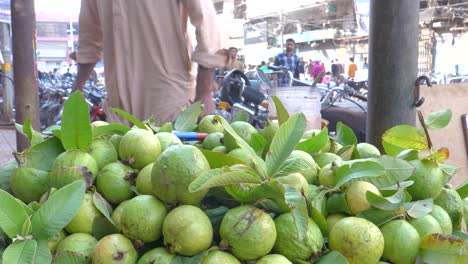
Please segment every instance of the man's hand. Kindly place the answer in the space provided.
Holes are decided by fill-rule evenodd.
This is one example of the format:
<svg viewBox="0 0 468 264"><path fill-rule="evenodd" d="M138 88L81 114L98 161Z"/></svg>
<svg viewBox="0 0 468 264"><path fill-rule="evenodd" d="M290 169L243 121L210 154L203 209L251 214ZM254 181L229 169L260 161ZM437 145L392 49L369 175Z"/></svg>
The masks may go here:
<svg viewBox="0 0 468 264"><path fill-rule="evenodd" d="M204 105L204 109L202 113L202 116L213 114L215 110L215 107L212 98L212 89L213 85L214 69L210 69L199 66L198 71L196 87L196 94L195 101L201 101Z"/></svg>

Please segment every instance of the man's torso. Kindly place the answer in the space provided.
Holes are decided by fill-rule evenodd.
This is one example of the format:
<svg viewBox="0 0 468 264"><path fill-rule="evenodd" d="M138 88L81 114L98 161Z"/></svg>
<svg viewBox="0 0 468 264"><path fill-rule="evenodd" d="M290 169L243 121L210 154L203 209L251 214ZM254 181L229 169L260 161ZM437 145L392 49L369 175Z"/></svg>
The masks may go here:
<svg viewBox="0 0 468 264"><path fill-rule="evenodd" d="M289 71L293 74L295 74L299 59L297 55L293 53L291 56L287 56L285 53L281 53L277 55L277 59L278 65L275 66L283 66L287 67ZM291 79L289 75L289 74L284 73L286 74L280 74L279 79L278 77L279 86L282 87L288 87Z"/></svg>

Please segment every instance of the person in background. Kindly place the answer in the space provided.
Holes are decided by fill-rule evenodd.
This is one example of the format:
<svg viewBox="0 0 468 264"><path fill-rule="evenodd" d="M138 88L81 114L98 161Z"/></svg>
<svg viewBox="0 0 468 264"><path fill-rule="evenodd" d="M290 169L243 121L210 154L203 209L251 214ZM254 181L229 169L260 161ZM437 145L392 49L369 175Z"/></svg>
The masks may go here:
<svg viewBox="0 0 468 264"><path fill-rule="evenodd" d="M306 77L308 79L313 79L313 63L312 59L309 59L309 61L306 65L305 67Z"/></svg>
<svg viewBox="0 0 468 264"><path fill-rule="evenodd" d="M295 49L295 41L291 38L286 40L286 48L284 52L280 53L276 56L274 66L283 66L287 68L291 72L293 76L298 76L298 64L299 60L298 56L294 53ZM280 74L278 81L278 87L286 87L290 86L291 77L287 72ZM274 78L275 82L276 84L276 80Z"/></svg>
<svg viewBox="0 0 468 264"><path fill-rule="evenodd" d="M259 69L265 72L266 71L270 70L269 69L265 62L266 61L261 61L260 68Z"/></svg>
<svg viewBox="0 0 468 264"><path fill-rule="evenodd" d="M237 70L244 71L245 69L245 65L237 59L238 49L234 47L230 47L229 50L229 61L226 66L221 69L221 74L225 75L225 72L228 72L234 69L239 69Z"/></svg>
<svg viewBox="0 0 468 264"><path fill-rule="evenodd" d="M331 74L328 70L328 72L326 72L321 81L322 84L329 84L331 80Z"/></svg>
<svg viewBox="0 0 468 264"><path fill-rule="evenodd" d="M149 0L127 1L103 0L82 0L79 19L79 37L76 57L78 64L78 74L73 90L83 90L84 85L96 63L104 58L106 89L108 93L104 107L116 107L128 112L142 121L152 116L160 123L170 121L186 106L195 101L201 101L204 105L203 115L214 113L214 105L212 98L214 68L226 66L229 52L224 50L220 31L216 21L216 12L211 0L163 0L159 1ZM188 32L188 20L196 29L197 46L193 50ZM109 122L127 122L111 111L107 111ZM198 64L197 70L194 63Z"/></svg>
<svg viewBox="0 0 468 264"><path fill-rule="evenodd" d="M350 63L348 66L348 79L353 78L356 76L357 66L354 62L354 57L352 57L349 59Z"/></svg>
<svg viewBox="0 0 468 264"><path fill-rule="evenodd" d="M364 57L363 68L365 70L367 70L369 66L368 67L367 57Z"/></svg>
<svg viewBox="0 0 468 264"><path fill-rule="evenodd" d="M322 65L321 65L319 61L315 61L314 63L313 70L313 79L317 78L321 72L324 72L325 70Z"/></svg>
<svg viewBox="0 0 468 264"><path fill-rule="evenodd" d="M300 80L302 75L303 76L305 72L305 63L302 57L300 57L298 63L296 76L293 77Z"/></svg>

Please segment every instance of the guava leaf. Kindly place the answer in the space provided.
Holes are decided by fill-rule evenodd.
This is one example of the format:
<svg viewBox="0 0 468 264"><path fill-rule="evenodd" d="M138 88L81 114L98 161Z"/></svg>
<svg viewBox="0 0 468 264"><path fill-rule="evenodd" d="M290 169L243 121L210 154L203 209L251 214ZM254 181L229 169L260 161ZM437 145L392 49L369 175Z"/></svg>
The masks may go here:
<svg viewBox="0 0 468 264"><path fill-rule="evenodd" d="M245 162L237 158L227 155L223 153L213 151L202 149L200 149L209 163L210 167L210 168L214 169L217 168L221 168L225 166L230 166L238 164L248 165Z"/></svg>
<svg viewBox="0 0 468 264"><path fill-rule="evenodd" d="M385 170L383 166L376 162L370 161L364 161L360 162L355 162L351 164L345 164L338 168L335 172L335 183L334 190L339 188L346 183L356 179L365 178L382 177L386 174Z"/></svg>
<svg viewBox="0 0 468 264"><path fill-rule="evenodd" d="M385 155L371 160L381 165L385 169L386 175L383 177L372 178L366 179L370 182L375 185L378 189L394 185L407 179L414 173L415 167L409 162L402 159Z"/></svg>
<svg viewBox="0 0 468 264"><path fill-rule="evenodd" d="M468 234L462 231L456 230L458 231L454 231L452 234L452 235L457 237L465 241L465 243L468 243Z"/></svg>
<svg viewBox="0 0 468 264"><path fill-rule="evenodd" d="M25 117L24 124L22 125L15 123L16 130L21 133L27 136L29 141L31 145L32 146L36 145L44 141L44 138L41 133L38 132L34 130L33 129L31 125L31 121L29 117Z"/></svg>
<svg viewBox="0 0 468 264"><path fill-rule="evenodd" d="M312 198L314 199L309 200L309 204L310 204L309 208L312 207L318 210L319 213L323 215L327 215L328 213L326 204L327 202L326 195L331 191L329 190L321 190Z"/></svg>
<svg viewBox="0 0 468 264"><path fill-rule="evenodd" d="M112 208L110 204L96 191L93 194L93 203L96 208L100 211L111 224L115 226L115 224L111 217L112 213Z"/></svg>
<svg viewBox="0 0 468 264"><path fill-rule="evenodd" d="M334 140L344 146L351 145L355 145L358 143L357 138L353 130L348 126L347 126L341 122L336 123L336 137L334 137Z"/></svg>
<svg viewBox="0 0 468 264"><path fill-rule="evenodd" d="M425 121L427 127L431 129L441 129L446 127L449 123L452 117L452 111L449 109L444 109L444 110L433 112L429 114Z"/></svg>
<svg viewBox="0 0 468 264"><path fill-rule="evenodd" d="M243 170L226 168L224 169L216 169L212 172L204 173L196 178L189 186L189 191L194 192L211 188L216 187L220 187L234 184L243 183L253 183L257 184L262 182L259 176L255 172L248 170ZM224 171L220 174L218 174L218 170Z"/></svg>
<svg viewBox="0 0 468 264"><path fill-rule="evenodd" d="M423 150L428 148L428 142L425 133L412 126L406 125L400 125L392 128L386 131L382 137L383 143L388 143L397 147L405 149ZM385 150L387 150L384 145Z"/></svg>
<svg viewBox="0 0 468 264"><path fill-rule="evenodd" d="M249 120L249 118L246 112L242 111L235 111L234 113L230 113L232 114L230 123L235 122L241 121L244 122L248 122Z"/></svg>
<svg viewBox="0 0 468 264"><path fill-rule="evenodd" d="M147 129L147 128L143 122L139 120L134 116L121 109L117 108L111 108L109 109L127 120L137 127L141 129Z"/></svg>
<svg viewBox="0 0 468 264"><path fill-rule="evenodd" d="M172 124L173 123L168 122L164 123L159 129L158 132L167 132L172 133L173 129Z"/></svg>
<svg viewBox="0 0 468 264"><path fill-rule="evenodd" d="M394 219L405 216L404 215L404 211L400 209L396 209L392 211L383 210L376 208L371 207L371 208L365 211L361 212L356 215L358 217L363 218L373 223L378 226L380 226Z"/></svg>
<svg viewBox="0 0 468 264"><path fill-rule="evenodd" d="M386 154L390 156L397 156L404 151L408 150L404 148L403 148L382 140L382 145Z"/></svg>
<svg viewBox="0 0 468 264"><path fill-rule="evenodd" d="M174 124L174 128L176 131L185 132L189 132L194 131L197 126L197 122L203 110L203 107L200 101L197 101L179 113L175 120Z"/></svg>
<svg viewBox="0 0 468 264"><path fill-rule="evenodd" d="M12 239L21 234L22 228L24 223L29 216L28 212L25 210L20 201L5 191L0 189L0 227L8 236L8 237Z"/></svg>
<svg viewBox="0 0 468 264"><path fill-rule="evenodd" d="M272 181L268 184L258 184L246 185L238 184L226 186L225 189L234 199L240 202L247 203L257 203L266 199L270 199L276 203L282 212L290 212L291 210L290 206L286 203L285 198L285 189L283 185L276 181Z"/></svg>
<svg viewBox="0 0 468 264"><path fill-rule="evenodd" d="M288 120L290 116L288 112L280 100L277 96L271 96L271 98L273 101L275 105L276 112L278 117L278 121L280 126Z"/></svg>
<svg viewBox="0 0 468 264"><path fill-rule="evenodd" d="M229 210L229 208L224 206L219 206L219 207L211 209L204 210L205 214L208 216L213 227L218 226L221 222L224 216Z"/></svg>
<svg viewBox="0 0 468 264"><path fill-rule="evenodd" d="M271 143L270 148L266 156L267 175L271 176L275 174L294 149L304 133L307 126L307 121L303 113L296 113L288 119L288 121L281 125L278 130L275 134Z"/></svg>
<svg viewBox="0 0 468 264"><path fill-rule="evenodd" d="M466 264L468 257L468 244L463 240L451 235L433 234L426 236L422 238L420 247L421 249L421 254L423 262L429 264L449 263L452 264Z"/></svg>
<svg viewBox="0 0 468 264"><path fill-rule="evenodd" d="M86 257L76 252L67 251L63 251L58 254L57 253L54 257L53 263L56 264L77 264L86 263L87 261Z"/></svg>
<svg viewBox="0 0 468 264"><path fill-rule="evenodd" d="M468 180L464 180L466 181L460 185L456 190L459 195L460 195L461 199L466 199L464 198L468 197Z"/></svg>
<svg viewBox="0 0 468 264"><path fill-rule="evenodd" d="M57 129L55 129L51 130L52 134L56 137L61 140L61 128Z"/></svg>
<svg viewBox="0 0 468 264"><path fill-rule="evenodd" d="M123 135L128 132L131 128L122 124L114 123L116 124L111 124L103 126L93 127L92 130L92 137L94 138L110 134L116 134Z"/></svg>
<svg viewBox="0 0 468 264"><path fill-rule="evenodd" d="M408 150L403 150L402 152L398 153L399 154L395 157L408 161L410 161L419 159L419 151L411 149L406 149Z"/></svg>
<svg viewBox="0 0 468 264"><path fill-rule="evenodd" d="M266 180L268 175L266 166L265 161L262 160L256 153L254 149L250 146L239 136L225 119L220 117L221 116L215 116L215 117L223 126L226 132L232 136L240 147L241 148L248 153L249 157L255 165L255 169L258 173L261 178L261 179Z"/></svg>
<svg viewBox="0 0 468 264"><path fill-rule="evenodd" d="M56 137L53 137L43 142L38 144L27 149L23 152L18 154L18 157L22 166L28 167L40 170L47 171L51 171L53 164L55 160L59 155L65 151L60 140Z"/></svg>
<svg viewBox="0 0 468 264"><path fill-rule="evenodd" d="M306 160L301 158L290 158L292 159L287 159L278 170L272 177L273 178L274 178L282 176L286 176L292 173L299 172L310 168L315 165L310 163Z"/></svg>
<svg viewBox="0 0 468 264"><path fill-rule="evenodd" d="M32 221L32 233L35 238L42 239L49 239L55 237L59 231L65 227L74 217L78 212L83 202L85 191L85 186L84 181L79 180L65 186L54 193L39 209L33 216Z"/></svg>
<svg viewBox="0 0 468 264"><path fill-rule="evenodd" d="M5 191L11 193L10 186L10 177L12 173L13 169L17 168L18 166L18 164L16 160L11 160L4 164L4 165L0 170L0 189Z"/></svg>
<svg viewBox="0 0 468 264"><path fill-rule="evenodd" d="M355 146L353 145L349 145L342 147L337 153L337 155L341 157L342 160L347 161L351 160L353 153L357 152Z"/></svg>
<svg viewBox="0 0 468 264"><path fill-rule="evenodd" d="M415 201L415 202L406 203L404 204L404 208L406 212L410 217L415 218L420 218L432 212L433 202L433 200L434 199L430 198L428 199Z"/></svg>
<svg viewBox="0 0 468 264"><path fill-rule="evenodd" d="M442 148L441 148L434 153L427 157L427 159L431 159L436 160L439 162L443 162L444 160L448 159L450 155L449 150L448 148L444 147Z"/></svg>
<svg viewBox="0 0 468 264"><path fill-rule="evenodd" d="M337 251L333 251L321 257L317 263L318 264L348 264L348 262L344 256L342 255Z"/></svg>
<svg viewBox="0 0 468 264"><path fill-rule="evenodd" d="M78 90L70 95L69 99L65 102L62 116L61 133L62 137L61 139L63 146L66 150L80 149L84 151L88 150L92 140L92 135L89 114L89 107L83 97L83 94Z"/></svg>
<svg viewBox="0 0 468 264"><path fill-rule="evenodd" d="M448 178L450 178L458 172L459 167L451 165L444 163L439 163L439 167Z"/></svg>
<svg viewBox="0 0 468 264"><path fill-rule="evenodd" d="M400 187L404 189L405 189L410 186L414 184L414 181L410 181L412 180L408 181L401 182L398 184L396 184L389 186L381 188L379 188L380 191L396 191L400 189ZM394 193L396 192L392 192Z"/></svg>
<svg viewBox="0 0 468 264"><path fill-rule="evenodd" d="M4 263L19 264L31 264L42 263L40 262L36 262L36 256L38 248L38 244L36 240L18 240L8 246L3 254L3 259L2 259Z"/></svg>
<svg viewBox="0 0 468 264"><path fill-rule="evenodd" d="M405 195L404 188L399 188L399 190L393 195L389 197L383 197L372 192L368 191L366 193L366 198L367 200L372 206L382 210L391 211L392 211L402 206L405 201L406 196Z"/></svg>
<svg viewBox="0 0 468 264"><path fill-rule="evenodd" d="M296 237L301 241L303 240L307 231L308 221L309 216L308 215L307 203L304 196L298 191L293 187L287 184L284 184L285 194L285 199L286 203L290 206L291 210L292 217L293 217L296 229Z"/></svg>
<svg viewBox="0 0 468 264"><path fill-rule="evenodd" d="M346 198L346 196L345 192L340 192L338 193L334 193L326 200L326 204L327 212L330 214L337 213L341 213L352 214L349 208Z"/></svg>
<svg viewBox="0 0 468 264"><path fill-rule="evenodd" d="M171 261L171 264L197 264L202 263L203 258L209 253L209 250L207 250L202 252L197 255L190 257L186 257L178 255Z"/></svg>
<svg viewBox="0 0 468 264"><path fill-rule="evenodd" d="M329 139L328 132L328 127L327 129L326 127L322 129L320 133L315 136L312 136L311 138L304 141L298 144L296 147L297 150L301 150L306 152L310 154L318 153L327 143Z"/></svg>
<svg viewBox="0 0 468 264"><path fill-rule="evenodd" d="M264 137L257 133L253 133L251 136L251 145L255 152L259 152L259 151L263 150L263 148L267 145L267 141Z"/></svg>
<svg viewBox="0 0 468 264"><path fill-rule="evenodd" d="M49 248L48 244L48 240L42 239L38 240L37 241L37 250L35 260L34 264L35 263L51 263L52 261L52 257Z"/></svg>
<svg viewBox="0 0 468 264"><path fill-rule="evenodd" d="M312 207L309 207L309 212L310 218L312 218L319 228L323 236L327 237L328 235L328 222L327 222L325 217L321 214L319 210L314 207L310 206Z"/></svg>

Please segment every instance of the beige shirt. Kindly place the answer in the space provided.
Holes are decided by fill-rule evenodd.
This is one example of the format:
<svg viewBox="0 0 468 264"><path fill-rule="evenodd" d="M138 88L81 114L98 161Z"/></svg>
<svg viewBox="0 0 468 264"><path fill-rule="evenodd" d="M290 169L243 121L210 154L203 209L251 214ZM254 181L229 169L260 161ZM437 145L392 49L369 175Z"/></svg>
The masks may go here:
<svg viewBox="0 0 468 264"><path fill-rule="evenodd" d="M106 86L108 93L106 106L121 108L143 121L153 115L158 121L170 121L180 110L194 99L195 89L196 68L194 62L208 68L223 67L226 58L215 53L222 48L221 35L216 22L216 14L211 0L82 0L79 22L79 37L77 55L77 63L95 63L104 58ZM193 51L187 31L188 16L196 29L197 46ZM112 112L108 111L112 121L116 120Z"/></svg>

